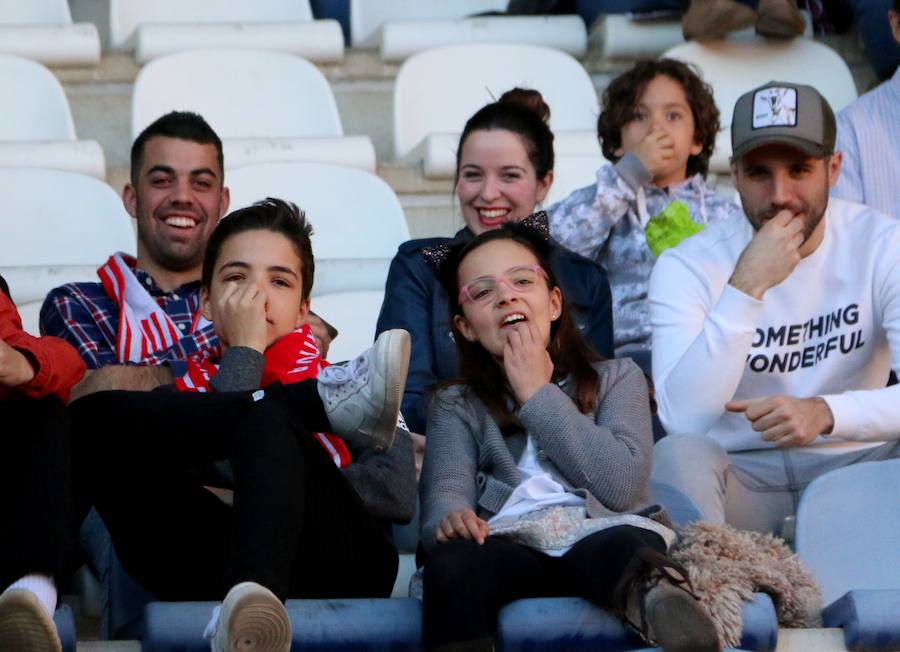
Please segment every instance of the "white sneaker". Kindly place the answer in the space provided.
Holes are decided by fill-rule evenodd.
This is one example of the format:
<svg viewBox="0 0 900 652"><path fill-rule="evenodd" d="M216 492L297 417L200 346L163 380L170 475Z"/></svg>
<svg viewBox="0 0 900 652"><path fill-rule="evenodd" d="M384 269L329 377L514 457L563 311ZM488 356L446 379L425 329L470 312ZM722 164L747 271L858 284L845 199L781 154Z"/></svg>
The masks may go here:
<svg viewBox="0 0 900 652"><path fill-rule="evenodd" d="M379 451L386 451L391 447L398 422L399 410L405 385L410 354L410 336L406 330L394 329L383 332L372 347L353 360L332 365L322 370L318 377L318 390L334 433L348 440Z"/></svg>
<svg viewBox="0 0 900 652"><path fill-rule="evenodd" d="M48 615L35 594L26 589L12 589L0 595L0 650L20 652L62 652L62 645L52 618Z"/></svg>
<svg viewBox="0 0 900 652"><path fill-rule="evenodd" d="M205 634L211 641L211 652L289 652L292 638L291 625L284 605L270 590L254 582L243 582L232 587Z"/></svg>

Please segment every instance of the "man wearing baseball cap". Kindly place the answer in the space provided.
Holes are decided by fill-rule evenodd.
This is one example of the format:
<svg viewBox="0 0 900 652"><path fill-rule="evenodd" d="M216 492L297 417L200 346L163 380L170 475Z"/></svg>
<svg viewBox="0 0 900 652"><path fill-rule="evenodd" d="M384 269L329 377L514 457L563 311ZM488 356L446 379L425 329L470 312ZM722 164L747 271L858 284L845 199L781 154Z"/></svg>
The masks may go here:
<svg viewBox="0 0 900 652"><path fill-rule="evenodd" d="M657 444L654 478L681 488L697 503L707 520L776 533L785 517L793 513L804 486L824 472L854 463L900 457L900 386L886 387L891 369L900 369L900 222L864 206L829 198L829 189L841 174L841 153L835 151L835 117L826 100L812 86L773 81L738 98L732 125L732 173L745 215L713 225L660 256L651 276L649 293L653 341L653 371L661 419L670 434Z"/></svg>

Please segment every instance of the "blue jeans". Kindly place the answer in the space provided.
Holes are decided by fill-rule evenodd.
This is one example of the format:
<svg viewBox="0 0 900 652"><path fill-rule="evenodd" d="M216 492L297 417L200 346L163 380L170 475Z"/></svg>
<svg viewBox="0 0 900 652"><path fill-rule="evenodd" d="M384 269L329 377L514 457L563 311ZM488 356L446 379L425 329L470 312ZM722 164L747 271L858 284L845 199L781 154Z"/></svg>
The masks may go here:
<svg viewBox="0 0 900 652"><path fill-rule="evenodd" d="M785 517L794 515L801 494L808 484L828 471L861 462L900 458L900 441L892 441L873 447L845 452L817 453L803 447L729 452L707 435L683 435L665 436L655 446L652 480L670 484L683 492L696 504L706 521L731 524L739 528L778 534Z"/></svg>

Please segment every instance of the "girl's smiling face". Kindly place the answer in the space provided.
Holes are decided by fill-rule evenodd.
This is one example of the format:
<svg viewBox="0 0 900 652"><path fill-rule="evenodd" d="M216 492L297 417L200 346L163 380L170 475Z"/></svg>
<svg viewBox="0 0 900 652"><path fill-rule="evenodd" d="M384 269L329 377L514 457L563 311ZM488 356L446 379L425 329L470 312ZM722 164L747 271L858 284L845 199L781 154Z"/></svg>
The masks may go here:
<svg viewBox="0 0 900 652"><path fill-rule="evenodd" d="M529 323L536 325L544 342L549 345L551 324L560 315L562 303L560 289L550 287L543 274L517 274L517 270L532 268L540 264L534 254L522 244L510 239L497 239L486 243L469 252L460 263L457 272L458 287L463 288L479 278L504 277L504 281L497 284L489 300L474 300L467 296L463 298L462 313L454 316L454 322L460 332L468 341L480 343L482 347L497 359L501 359L509 331L521 328L520 324Z"/></svg>
<svg viewBox="0 0 900 652"><path fill-rule="evenodd" d="M225 290L233 284L243 287L249 284L256 284L264 297L267 338L266 349L280 338L304 324L309 311L309 299L302 299L302 287L303 273L300 257L290 240L282 234L264 229L256 229L236 233L223 242L218 258L215 263L209 291L201 290L203 315L216 324L216 307Z"/></svg>
<svg viewBox="0 0 900 652"><path fill-rule="evenodd" d="M544 179L538 179L522 137L514 132L502 129L472 131L462 144L456 191L460 204L463 218L468 228L476 235L495 228L508 221L519 221L534 212L535 208L546 196L553 179L553 173L549 172Z"/></svg>

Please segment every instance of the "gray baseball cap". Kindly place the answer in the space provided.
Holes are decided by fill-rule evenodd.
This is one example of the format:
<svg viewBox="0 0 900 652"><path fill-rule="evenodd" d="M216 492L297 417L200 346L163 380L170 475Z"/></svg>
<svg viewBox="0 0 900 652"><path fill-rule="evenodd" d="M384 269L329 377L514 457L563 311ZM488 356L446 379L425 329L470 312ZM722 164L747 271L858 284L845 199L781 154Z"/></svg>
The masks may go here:
<svg viewBox="0 0 900 652"><path fill-rule="evenodd" d="M732 148L732 160L737 160L751 150L763 145L775 143L791 145L811 156L821 158L834 151L836 132L834 113L825 98L813 87L796 83L772 81L741 96L735 106L731 128Z"/></svg>

